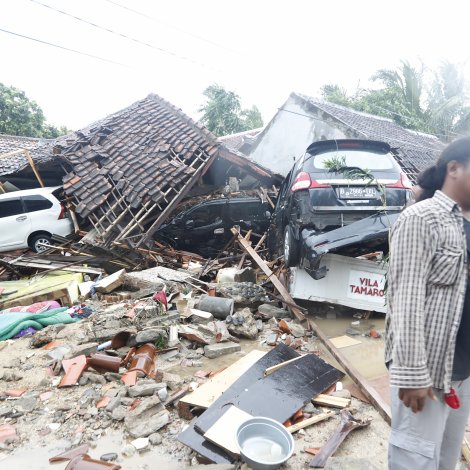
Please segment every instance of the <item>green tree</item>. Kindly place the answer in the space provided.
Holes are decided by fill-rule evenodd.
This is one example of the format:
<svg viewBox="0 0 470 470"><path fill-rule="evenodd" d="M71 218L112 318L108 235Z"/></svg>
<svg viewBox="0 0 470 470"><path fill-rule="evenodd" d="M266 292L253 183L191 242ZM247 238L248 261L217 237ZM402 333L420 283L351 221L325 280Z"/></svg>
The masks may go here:
<svg viewBox="0 0 470 470"><path fill-rule="evenodd" d="M63 126L59 128L46 123L46 119L42 110L37 103L29 99L24 92L14 87L8 87L0 82L0 133L14 135L31 137L54 138L67 133L67 129Z"/></svg>
<svg viewBox="0 0 470 470"><path fill-rule="evenodd" d="M470 107L468 104L469 97L468 90L462 71L454 64L448 62L444 62L435 73L429 92L428 120L432 129L441 136L448 140L452 139L455 134L465 132L470 129Z"/></svg>
<svg viewBox="0 0 470 470"><path fill-rule="evenodd" d="M203 93L206 98L206 103L198 110L203 113L201 120L206 127L217 136L221 136L249 130L263 126L261 114L256 106L243 110L241 107L240 98L235 92L225 90L225 88L217 84L213 84L206 88Z"/></svg>
<svg viewBox="0 0 470 470"><path fill-rule="evenodd" d="M259 128L263 126L263 121L261 113L257 107L253 104L252 108L243 110L241 113L242 121L246 130L250 130Z"/></svg>
<svg viewBox="0 0 470 470"><path fill-rule="evenodd" d="M396 70L388 69L380 69L371 77L372 81L380 83L381 87L377 89L358 89L354 94L350 95L338 85L332 84L321 87L322 96L328 101L362 111L392 119L403 127L434 134L445 140L451 140L456 134L470 130L470 108L467 104L468 100L467 87L461 71L454 64L444 63L433 74L433 80L427 80L424 65L418 68L412 67L407 61L402 61L401 65Z"/></svg>

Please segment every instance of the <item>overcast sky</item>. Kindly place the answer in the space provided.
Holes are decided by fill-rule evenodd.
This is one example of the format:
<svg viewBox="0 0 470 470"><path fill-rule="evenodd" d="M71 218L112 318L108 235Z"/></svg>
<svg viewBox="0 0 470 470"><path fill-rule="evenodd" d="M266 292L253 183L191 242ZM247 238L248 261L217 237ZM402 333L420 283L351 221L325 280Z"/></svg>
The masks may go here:
<svg viewBox="0 0 470 470"><path fill-rule="evenodd" d="M156 93L178 106L195 119L203 101L202 91L210 84L218 83L240 95L244 106L258 105L266 123L293 91L318 97L321 84L336 82L352 91L358 86L368 86L367 80L376 69L397 66L400 60L421 61L433 68L444 59L462 64L470 78L469 17L470 7L467 1L448 0L444 1L316 0L305 1L223 0L1 0L0 29L52 43L111 61L107 62L35 42L0 31L0 82L22 89L41 106L49 122L77 129L127 106L151 93ZM128 37L110 33L45 7L37 1ZM118 4L131 8L139 13L123 9Z"/></svg>

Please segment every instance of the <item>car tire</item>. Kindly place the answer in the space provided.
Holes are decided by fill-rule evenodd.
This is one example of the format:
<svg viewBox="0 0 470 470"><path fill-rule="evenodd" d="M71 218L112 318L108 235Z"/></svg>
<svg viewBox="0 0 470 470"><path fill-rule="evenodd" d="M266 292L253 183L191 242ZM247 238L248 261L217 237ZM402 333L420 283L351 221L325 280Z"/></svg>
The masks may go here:
<svg viewBox="0 0 470 470"><path fill-rule="evenodd" d="M299 245L298 241L294 237L292 229L288 224L284 229L283 248L284 260L285 264L288 268L297 266L299 262L300 258L300 254Z"/></svg>
<svg viewBox="0 0 470 470"><path fill-rule="evenodd" d="M37 253L40 253L46 250L47 248L41 245L40 243L47 243L51 245L52 245L52 241L50 236L46 234L40 234L33 236L30 240L29 245L32 250Z"/></svg>

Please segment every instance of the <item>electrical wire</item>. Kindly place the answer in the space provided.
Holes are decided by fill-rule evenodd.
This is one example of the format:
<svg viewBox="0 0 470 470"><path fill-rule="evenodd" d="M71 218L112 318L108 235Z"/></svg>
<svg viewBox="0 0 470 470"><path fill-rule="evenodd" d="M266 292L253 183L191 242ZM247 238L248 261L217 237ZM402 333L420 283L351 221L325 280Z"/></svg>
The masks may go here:
<svg viewBox="0 0 470 470"><path fill-rule="evenodd" d="M131 12L135 14L146 18L157 23L163 24L167 27L175 30L185 34L199 40L207 43L218 48L229 51L233 53L242 54L235 50L234 50L203 37L182 29L176 26L164 21L155 18L147 14L126 6L112 0L102 0L114 5Z"/></svg>
<svg viewBox="0 0 470 470"><path fill-rule="evenodd" d="M28 0L31 2L42 6L65 16L69 17L98 29L117 36L152 49L158 52L163 53L182 60L188 61L205 68L216 70L216 69L203 63L194 60L188 57L182 56L168 50L133 37L106 27L97 24L77 16L44 3L38 0Z"/></svg>
<svg viewBox="0 0 470 470"><path fill-rule="evenodd" d="M128 68L132 68L130 66L113 60L104 58L96 55L91 54L81 51L56 44L42 40L11 31L0 28L0 32L23 38L29 40L46 45L77 54L85 56L99 60Z"/></svg>

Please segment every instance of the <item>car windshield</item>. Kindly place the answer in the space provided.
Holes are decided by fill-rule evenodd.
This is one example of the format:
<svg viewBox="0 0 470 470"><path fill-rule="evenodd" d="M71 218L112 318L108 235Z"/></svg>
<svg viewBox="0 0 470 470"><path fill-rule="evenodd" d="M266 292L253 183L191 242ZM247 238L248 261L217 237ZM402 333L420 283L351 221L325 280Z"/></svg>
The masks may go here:
<svg viewBox="0 0 470 470"><path fill-rule="evenodd" d="M327 152L319 154L310 159L307 163L310 169L324 170L328 170L328 161L336 160L342 163L347 167L353 167L375 171L382 171L393 170L395 167L393 157L388 153L373 152L369 150L368 151L354 150L344 150L336 151L332 152Z"/></svg>

